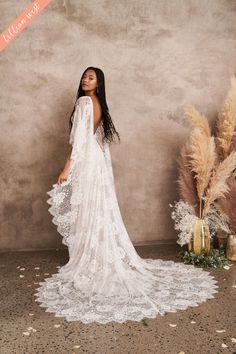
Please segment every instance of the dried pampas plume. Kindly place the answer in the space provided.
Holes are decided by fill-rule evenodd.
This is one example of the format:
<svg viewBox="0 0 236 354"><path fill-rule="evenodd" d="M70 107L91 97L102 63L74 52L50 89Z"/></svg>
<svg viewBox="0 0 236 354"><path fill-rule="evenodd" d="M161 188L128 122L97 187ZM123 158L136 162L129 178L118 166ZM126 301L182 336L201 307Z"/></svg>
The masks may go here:
<svg viewBox="0 0 236 354"><path fill-rule="evenodd" d="M189 155L191 159L190 162L191 162L192 170L195 174L196 181L196 185L199 201L202 198L210 180L213 168L214 168L216 159L216 155L214 137L207 137L198 129L194 129L194 130L190 137L191 151Z"/></svg>
<svg viewBox="0 0 236 354"><path fill-rule="evenodd" d="M210 180L209 188L207 189L205 199L205 204L203 212L203 216L207 214L210 210L211 208L211 204L217 199L224 196L229 190L229 187L227 183L227 180L230 176L232 172L236 167L236 151L233 151L225 158L223 162L220 162L213 174Z"/></svg>
<svg viewBox="0 0 236 354"><path fill-rule="evenodd" d="M231 79L231 85L225 100L222 108L218 115L217 124L216 122L217 128L217 135L216 139L217 149L220 156L221 160L227 156L230 150L231 143L233 138L235 134L236 116L236 78L234 75Z"/></svg>
<svg viewBox="0 0 236 354"><path fill-rule="evenodd" d="M227 215L228 215L229 221L230 230L232 234L236 234L236 181L235 177L231 176L228 180L228 184L230 192L227 193L224 198L220 198L218 202L219 204Z"/></svg>
<svg viewBox="0 0 236 354"><path fill-rule="evenodd" d="M205 116L201 114L191 105L187 105L184 109L185 114L188 120L190 121L194 128L198 128L205 136L210 137L211 135L211 133L208 120Z"/></svg>
<svg viewBox="0 0 236 354"><path fill-rule="evenodd" d="M229 153L236 150L236 125L235 127L234 133L233 135L230 146L229 151Z"/></svg>

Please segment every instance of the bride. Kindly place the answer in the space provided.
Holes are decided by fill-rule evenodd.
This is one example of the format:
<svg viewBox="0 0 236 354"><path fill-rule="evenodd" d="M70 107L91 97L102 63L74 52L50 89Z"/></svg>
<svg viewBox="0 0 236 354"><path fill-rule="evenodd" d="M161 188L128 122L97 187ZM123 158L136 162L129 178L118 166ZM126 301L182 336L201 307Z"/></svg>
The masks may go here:
<svg viewBox="0 0 236 354"><path fill-rule="evenodd" d="M54 312L56 317L63 317L68 321L74 321L106 323L111 321L124 322L128 320L139 321L145 317L154 318L159 314L163 315L167 312L173 312L195 306L202 302L214 297L218 287L216 280L209 273L191 265L186 265L172 261L164 261L160 259L142 259L137 253L130 239L122 219L116 195L109 145L115 134L119 137L110 117L105 96L105 83L103 71L94 67L88 67L84 72L81 78L74 109L70 118L70 124L71 128L69 141L72 146L72 151L58 180L47 193L50 197L47 201L50 206L48 210L53 216L52 222L57 226L57 230L62 236L62 243L68 247L69 261L50 277L39 283L39 287L34 294L41 307L47 307L46 312Z"/></svg>

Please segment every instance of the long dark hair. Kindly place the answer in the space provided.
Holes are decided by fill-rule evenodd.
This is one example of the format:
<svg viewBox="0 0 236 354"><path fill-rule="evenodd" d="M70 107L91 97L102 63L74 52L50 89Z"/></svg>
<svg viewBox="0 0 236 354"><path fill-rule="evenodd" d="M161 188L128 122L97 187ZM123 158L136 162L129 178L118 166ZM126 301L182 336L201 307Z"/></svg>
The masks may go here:
<svg viewBox="0 0 236 354"><path fill-rule="evenodd" d="M116 130L111 118L107 104L106 100L105 89L105 81L104 74L102 70L98 68L90 66L86 68L81 77L79 87L77 93L75 102L78 101L77 100L80 96L84 96L85 94L84 90L82 88L82 79L85 72L90 69L94 70L96 74L97 80L97 89L96 93L101 105L102 113L102 120L103 128L104 132L103 141L110 142L114 141L114 137L115 133L118 138L118 139L120 143L120 138L118 133ZM72 119L75 109L75 104L73 110L69 119L70 131L71 129L73 124L73 120Z"/></svg>

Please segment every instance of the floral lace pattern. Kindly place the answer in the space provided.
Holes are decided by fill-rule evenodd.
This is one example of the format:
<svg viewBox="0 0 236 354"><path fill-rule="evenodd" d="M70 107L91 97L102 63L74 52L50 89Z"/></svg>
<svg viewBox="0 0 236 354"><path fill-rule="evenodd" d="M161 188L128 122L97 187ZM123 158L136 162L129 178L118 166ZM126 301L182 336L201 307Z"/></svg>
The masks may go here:
<svg viewBox="0 0 236 354"><path fill-rule="evenodd" d="M104 131L101 123L93 135L93 105L90 96L82 96L77 100L70 140L72 146L71 165L67 181L59 185L54 184L48 193L50 197L47 201L50 206L49 211L53 216L52 222L57 226L57 230L62 236L62 242L68 247L69 255L69 261L50 277L41 282L35 294L37 302L49 312L54 313L56 317L63 317L68 321L74 321L106 323L111 321L122 322L129 320L138 321L146 317L155 318L158 314L163 315L167 312L174 312L185 309L190 306L196 306L200 303L214 297L218 287L216 280L207 272L194 266L158 259L142 259L137 253L130 239L122 219L116 195L110 152L108 143L101 141Z"/></svg>

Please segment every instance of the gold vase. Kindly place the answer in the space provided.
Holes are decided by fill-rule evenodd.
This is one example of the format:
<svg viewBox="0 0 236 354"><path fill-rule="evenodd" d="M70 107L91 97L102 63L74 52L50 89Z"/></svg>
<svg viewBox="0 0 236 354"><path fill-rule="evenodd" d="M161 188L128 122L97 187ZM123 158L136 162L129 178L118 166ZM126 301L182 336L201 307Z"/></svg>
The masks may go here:
<svg viewBox="0 0 236 354"><path fill-rule="evenodd" d="M232 261L236 261L236 235L235 235L232 234L228 236L227 242L226 253L227 259Z"/></svg>
<svg viewBox="0 0 236 354"><path fill-rule="evenodd" d="M208 255L211 249L211 241L209 228L204 219L200 218L198 218L195 224L191 241L188 244L188 248L189 252L193 252L197 255L203 254Z"/></svg>

